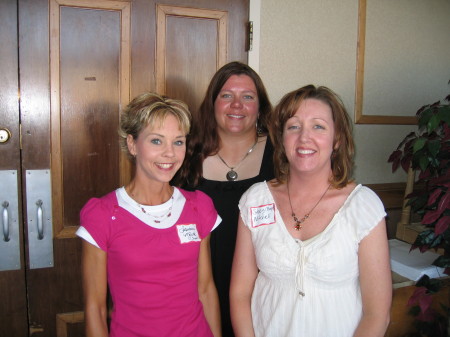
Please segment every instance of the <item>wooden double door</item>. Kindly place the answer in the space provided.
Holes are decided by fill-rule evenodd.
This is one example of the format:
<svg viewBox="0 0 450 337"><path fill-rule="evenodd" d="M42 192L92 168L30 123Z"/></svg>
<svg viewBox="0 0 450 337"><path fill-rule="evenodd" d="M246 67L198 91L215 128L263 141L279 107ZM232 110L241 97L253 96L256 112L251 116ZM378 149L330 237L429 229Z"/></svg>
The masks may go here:
<svg viewBox="0 0 450 337"><path fill-rule="evenodd" d="M248 18L248 1L237 0L5 0L0 3L0 160L0 336L84 336L83 305L80 269L80 240L75 237L81 207L90 197L103 195L123 184L130 178L130 165L119 149L117 131L120 110L135 96L145 91L154 91L185 100L193 111L197 109L211 77L220 66L231 60L246 62L246 26Z"/></svg>

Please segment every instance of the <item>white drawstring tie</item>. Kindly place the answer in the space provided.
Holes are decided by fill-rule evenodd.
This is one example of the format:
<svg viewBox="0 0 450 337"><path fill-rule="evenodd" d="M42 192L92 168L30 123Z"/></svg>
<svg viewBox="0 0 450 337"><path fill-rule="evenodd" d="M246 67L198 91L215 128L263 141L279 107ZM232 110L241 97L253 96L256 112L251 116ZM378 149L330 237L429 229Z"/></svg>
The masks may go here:
<svg viewBox="0 0 450 337"><path fill-rule="evenodd" d="M304 277L305 257L304 250L302 245L301 242L298 242L299 246L299 250L297 256L297 260L295 274L296 288L301 296L305 296L304 289L303 290L304 282Z"/></svg>

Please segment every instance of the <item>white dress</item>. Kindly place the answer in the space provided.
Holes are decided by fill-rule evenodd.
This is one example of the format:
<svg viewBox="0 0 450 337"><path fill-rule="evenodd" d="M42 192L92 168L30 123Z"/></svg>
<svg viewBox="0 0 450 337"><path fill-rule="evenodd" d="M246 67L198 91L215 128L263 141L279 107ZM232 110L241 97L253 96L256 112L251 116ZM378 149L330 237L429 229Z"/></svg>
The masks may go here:
<svg viewBox="0 0 450 337"><path fill-rule="evenodd" d="M242 219L251 232L259 273L256 280L251 304L254 329L257 337L331 337L336 336L343 337L352 336L360 320L362 313L362 304L359 281L358 258L359 243L382 219L386 214L383 206L377 195L367 187L358 184L323 232L305 241L294 239L288 232L266 182L254 184L242 197L239 204Z"/></svg>

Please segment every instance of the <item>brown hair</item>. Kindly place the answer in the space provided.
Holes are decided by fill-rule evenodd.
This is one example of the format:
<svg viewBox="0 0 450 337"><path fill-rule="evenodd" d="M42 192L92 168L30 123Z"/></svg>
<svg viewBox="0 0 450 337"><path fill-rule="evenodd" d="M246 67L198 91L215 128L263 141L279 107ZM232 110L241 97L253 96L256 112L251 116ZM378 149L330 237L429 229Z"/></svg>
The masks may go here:
<svg viewBox="0 0 450 337"><path fill-rule="evenodd" d="M259 75L249 66L243 63L235 61L227 64L222 67L215 73L210 82L207 90L198 112L194 119L193 127L189 141L185 160L189 161L189 166L184 170L180 170L177 180L187 185L193 186L197 185L199 180L203 173L202 168L203 162L205 158L216 153L219 149L219 137L217 131L217 124L214 112L214 104L220 91L228 79L234 75L245 75L250 77L253 81L256 88L259 104L259 115L257 123L257 132L262 134L267 133L269 113L271 112L272 107L263 83Z"/></svg>
<svg viewBox="0 0 450 337"><path fill-rule="evenodd" d="M338 95L328 88L323 86L316 87L313 85L308 85L291 92L287 94L283 97L275 108L271 117L270 131L270 135L274 148L274 167L276 179L280 182L285 182L289 174L289 164L283 144L283 134L285 125L288 119L294 115L302 102L308 99L316 99L326 104L331 108L335 131L333 146L333 153L331 159L332 176L330 182L334 188L341 188L347 185L351 180L353 168L354 144L352 133L352 123L344 105Z"/></svg>
<svg viewBox="0 0 450 337"><path fill-rule="evenodd" d="M179 123L181 130L187 135L189 132L191 124L191 115L189 110L187 104L182 101L173 99L150 92L146 92L134 98L121 113L119 131L120 143L122 150L126 152L130 158L133 158L129 151L127 144L127 136L132 135L133 139L137 139L142 129L149 125L156 126L161 126L165 119L170 114L175 116Z"/></svg>

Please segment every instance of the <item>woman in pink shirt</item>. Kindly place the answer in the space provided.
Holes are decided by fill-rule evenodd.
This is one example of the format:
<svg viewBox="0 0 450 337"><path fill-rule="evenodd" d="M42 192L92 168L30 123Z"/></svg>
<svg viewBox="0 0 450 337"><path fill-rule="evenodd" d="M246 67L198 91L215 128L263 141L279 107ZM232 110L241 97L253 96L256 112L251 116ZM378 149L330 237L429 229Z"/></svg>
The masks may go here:
<svg viewBox="0 0 450 337"><path fill-rule="evenodd" d="M210 198L201 192L190 192L171 186L169 182L181 166L185 157L186 139L190 126L190 113L185 103L150 93L145 93L135 98L122 113L119 132L123 148L135 162L133 179L126 185L102 197L90 199L81 212L81 226L77 233L83 239L83 279L87 336L108 336L107 315L107 289L109 288L113 303L109 336L184 336L201 337L220 336L220 316L216 289L212 278L209 247L209 234L221 221Z"/></svg>

